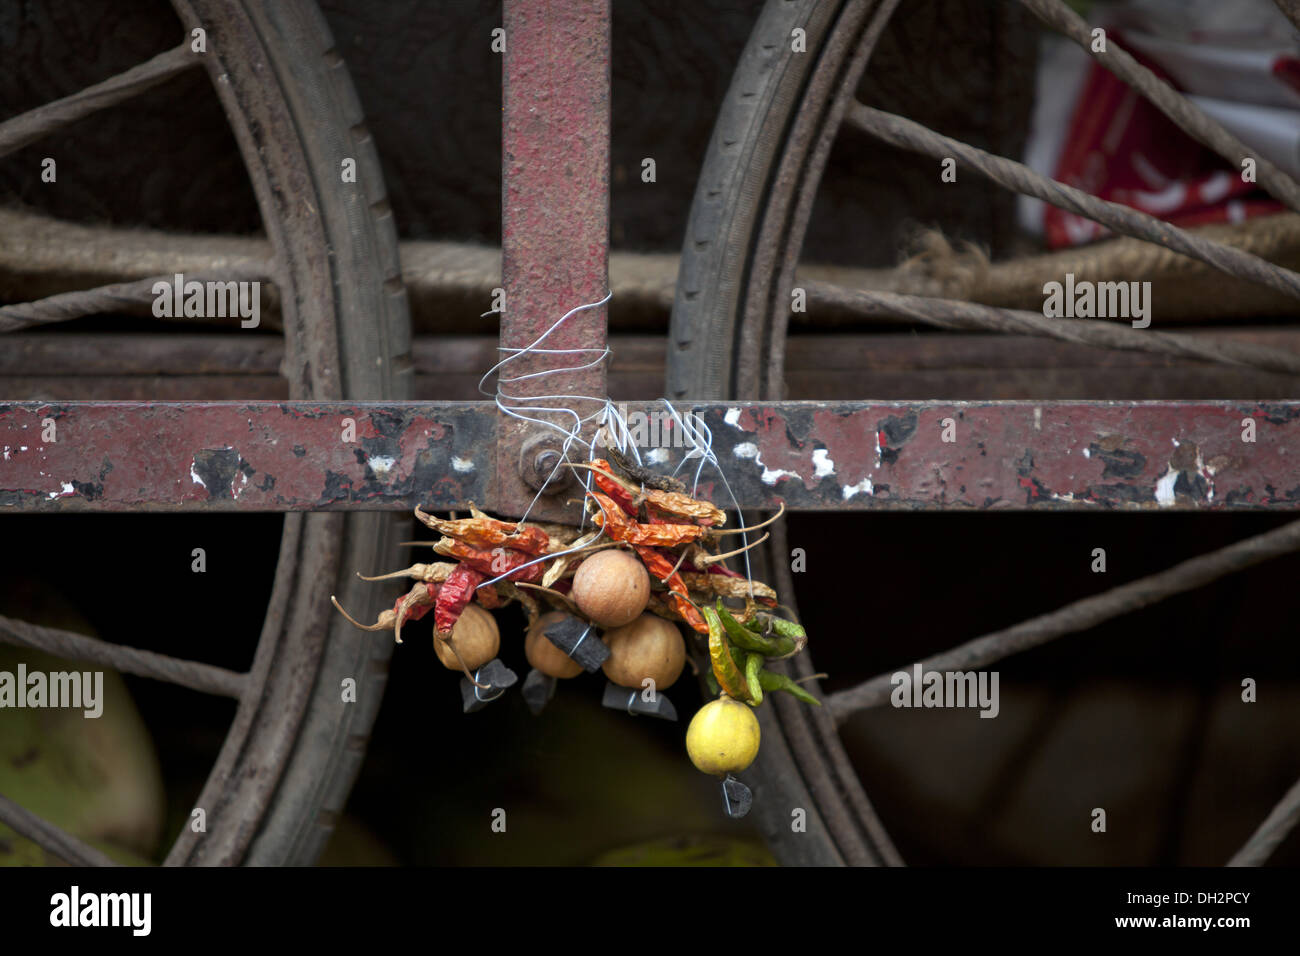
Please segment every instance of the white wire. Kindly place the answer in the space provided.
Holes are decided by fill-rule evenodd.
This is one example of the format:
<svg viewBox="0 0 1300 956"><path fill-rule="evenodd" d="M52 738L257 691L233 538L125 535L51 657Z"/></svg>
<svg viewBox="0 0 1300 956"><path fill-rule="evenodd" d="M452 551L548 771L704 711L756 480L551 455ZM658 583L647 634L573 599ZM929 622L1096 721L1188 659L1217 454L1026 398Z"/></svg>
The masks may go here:
<svg viewBox="0 0 1300 956"><path fill-rule="evenodd" d="M643 465L635 440L623 415L608 397L577 394L516 395L504 391L501 385L597 367L612 355L610 347L558 349L544 348L540 344L576 313L604 305L612 299L612 292L608 292L601 300L577 306L566 313L529 345L522 347L499 346L497 351L510 353L483 374L478 387L481 394L492 396L499 410L506 415L557 431L564 438L560 458L518 521L525 520L561 467L570 462L569 451L575 443L586 450L588 461L596 456L596 447L603 435L607 446L633 458L639 467ZM664 405L690 446L672 473L674 477L691 458L699 458L692 484L692 497L696 494L705 465L712 465L721 480L738 518L738 527L744 527L744 516L719 460L713 450L711 431L701 419L692 413L686 420L665 397L658 400ZM586 364L548 369L505 378L499 373L506 365L531 353L552 354L599 354ZM583 545L540 556L478 585L484 587L512 576L522 568L576 552L598 541L605 531L602 526L600 535ZM569 405L507 405L507 400L514 403L555 402L578 400L602 402L600 410L583 417ZM754 593L748 548L748 532L742 531L746 577L751 599ZM566 429L554 421L525 413L551 413L572 417L572 426ZM582 439L582 427L595 419L599 425L590 442ZM485 390L484 383L495 371L498 375L495 393ZM590 493L592 474L586 471L582 480L583 488ZM584 507L579 528L585 527L588 513Z"/></svg>

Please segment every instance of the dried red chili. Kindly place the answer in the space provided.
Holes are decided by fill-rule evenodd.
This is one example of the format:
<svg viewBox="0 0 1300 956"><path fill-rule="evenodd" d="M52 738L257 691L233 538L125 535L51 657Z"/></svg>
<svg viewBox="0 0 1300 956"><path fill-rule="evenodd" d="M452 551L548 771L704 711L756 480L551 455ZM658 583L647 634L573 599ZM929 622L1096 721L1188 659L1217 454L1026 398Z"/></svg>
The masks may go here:
<svg viewBox="0 0 1300 956"><path fill-rule="evenodd" d="M592 519L605 530L614 540L637 545L672 547L699 540L707 529L697 525L667 524L642 524L630 518L607 496L598 492L587 493L600 507L600 512Z"/></svg>
<svg viewBox="0 0 1300 956"><path fill-rule="evenodd" d="M597 486L606 494L618 502L629 515L636 515L642 502L657 509L664 514L677 519L688 518L709 526L718 526L725 523L725 513L709 502L693 498L683 493L652 488L641 488L634 483L615 474L605 459L594 459L585 466L593 471Z"/></svg>
<svg viewBox="0 0 1300 956"><path fill-rule="evenodd" d="M538 583L545 574L544 561L528 565L535 557L507 548L499 547L488 550L481 550L451 538L445 538L434 544L434 550L440 554L456 558L492 578L507 574L509 580Z"/></svg>
<svg viewBox="0 0 1300 956"><path fill-rule="evenodd" d="M698 633L708 634L708 626L699 612L691 603L687 595L687 588L680 575L675 569L675 560L653 547L641 545L633 545L652 576L665 582L669 589L667 600L672 608Z"/></svg>
<svg viewBox="0 0 1300 956"><path fill-rule="evenodd" d="M464 609L473 597L476 587L488 577L463 562L456 567L445 582L440 586L435 606L435 629L442 634L450 634Z"/></svg>
<svg viewBox="0 0 1300 956"><path fill-rule="evenodd" d="M482 515L464 519L449 520L426 514L417 507L414 515L425 525L447 536L460 541L476 549L485 550L503 546L536 556L547 552L549 545L549 536L539 528L525 524L514 524Z"/></svg>

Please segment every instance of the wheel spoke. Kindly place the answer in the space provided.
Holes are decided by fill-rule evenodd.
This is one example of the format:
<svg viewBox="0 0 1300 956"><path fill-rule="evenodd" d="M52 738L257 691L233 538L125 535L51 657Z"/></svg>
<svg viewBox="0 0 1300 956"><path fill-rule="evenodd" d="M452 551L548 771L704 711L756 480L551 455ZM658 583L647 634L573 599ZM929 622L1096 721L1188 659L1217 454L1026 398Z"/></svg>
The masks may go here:
<svg viewBox="0 0 1300 956"><path fill-rule="evenodd" d="M1108 38L1105 53L1094 52L1092 32L1087 23L1061 0L1019 0L1023 5L1048 26L1071 39L1115 75L1145 97L1189 135L1222 156L1237 170L1241 169L1243 159L1252 158L1256 164L1258 182L1268 192L1294 210L1300 211L1300 185L1286 173L1240 141L1217 122ZM1289 16L1294 13L1295 3L1291 0Z"/></svg>
<svg viewBox="0 0 1300 956"><path fill-rule="evenodd" d="M1276 5L1287 17L1296 28L1300 31L1300 0L1275 0Z"/></svg>
<svg viewBox="0 0 1300 956"><path fill-rule="evenodd" d="M20 835L29 839L68 864L76 866L113 867L120 865L104 853L27 810L4 795L0 795L0 822L10 827Z"/></svg>
<svg viewBox="0 0 1300 956"><path fill-rule="evenodd" d="M1264 864L1300 820L1300 779L1288 791L1243 846L1228 862L1227 866L1258 866Z"/></svg>
<svg viewBox="0 0 1300 956"><path fill-rule="evenodd" d="M199 58L192 53L188 41L122 73L70 95L9 119L0 124L0 158L97 111L133 97L184 71L199 65Z"/></svg>
<svg viewBox="0 0 1300 956"><path fill-rule="evenodd" d="M107 666L124 673L161 680L209 694L237 699L241 698L247 685L247 675L211 665L115 644L87 636L0 616L0 641L31 648L68 659L88 661Z"/></svg>
<svg viewBox="0 0 1300 956"><path fill-rule="evenodd" d="M1213 363L1246 366L1266 371L1300 375L1300 354L1290 351L1202 336L1197 337L1131 328L1114 322L1088 319L1059 320L1028 311L1007 309L954 300L867 290L852 290L822 282L803 281L812 301L852 310L866 316L902 317L949 329L990 331L1041 336L1095 347L1159 353Z"/></svg>
<svg viewBox="0 0 1300 956"><path fill-rule="evenodd" d="M1219 550L1183 562L1166 570L1067 605L1058 610L978 638L919 662L923 671L964 671L981 667L1062 636L1083 631L1111 619L1205 585L1233 572L1300 550L1300 520L1263 534L1249 538ZM852 688L831 694L826 701L837 722L842 724L853 712L887 703L893 688L893 670L868 680Z"/></svg>
<svg viewBox="0 0 1300 956"><path fill-rule="evenodd" d="M1103 200L1038 173L1023 164L987 152L942 135L908 119L854 102L847 111L845 123L895 146L939 158L956 157L991 180L1013 191L1034 197L1107 226L1113 231L1144 239L1206 263L1243 280L1256 282L1300 299L1300 274L1273 264L1253 254L1196 236L1154 217L1118 203Z"/></svg>
<svg viewBox="0 0 1300 956"><path fill-rule="evenodd" d="M102 286L87 290L56 294L39 300L0 307L0 332L9 332L76 319L84 316L117 311L128 311L158 298L153 289L157 282L171 283L176 279L174 275L152 277L139 280ZM221 276L216 281L228 282L260 277L260 272L232 272ZM215 277L190 275L185 281L205 282Z"/></svg>

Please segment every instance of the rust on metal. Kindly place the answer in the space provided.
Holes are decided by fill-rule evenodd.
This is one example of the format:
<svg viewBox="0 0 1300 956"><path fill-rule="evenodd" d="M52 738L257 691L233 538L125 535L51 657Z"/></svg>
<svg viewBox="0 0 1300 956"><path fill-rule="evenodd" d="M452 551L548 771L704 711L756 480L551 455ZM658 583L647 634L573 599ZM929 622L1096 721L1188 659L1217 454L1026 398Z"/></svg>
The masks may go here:
<svg viewBox="0 0 1300 956"><path fill-rule="evenodd" d="M741 507L825 511L936 509L1135 510L1300 509L1300 402L990 402L890 403L792 401L698 404L678 411L696 414L712 432L713 448ZM26 403L0 404L0 511L348 511L465 508L470 501L504 516L518 515L496 483L503 470L518 479L518 453L502 463L498 413L491 402L340 403L296 402L126 403ZM648 430L658 448L643 448L643 458L660 471L673 471L686 452L679 437L666 428ZM699 493L730 504L711 466L702 471ZM663 410L652 403L626 403L625 412L649 419ZM689 460L677 474L690 481L699 460Z"/></svg>
<svg viewBox="0 0 1300 956"><path fill-rule="evenodd" d="M504 18L506 48L503 81L503 278L505 297L499 340L504 348L523 348L536 340L571 309L603 299L608 290L610 83L610 0L586 0L542 5L506 0ZM594 363L606 342L607 318L605 306L575 313L539 346L548 349L596 349L576 354L532 353L506 366L501 375L510 377L593 363L592 367L502 385L512 395L591 395L600 400L567 399L536 404L570 407L585 417L599 409L607 392L604 363ZM520 513L536 494L519 474L520 446L533 431L544 427L503 416L498 437L499 507ZM531 515L556 518L563 505L541 501ZM570 425L572 417L543 416Z"/></svg>
<svg viewBox="0 0 1300 956"><path fill-rule="evenodd" d="M490 405L479 403L395 406L310 402L208 403L28 403L0 405L0 510L43 511L260 511L403 510L420 503L437 508L462 507L469 500L486 500L492 460L480 454L493 435Z"/></svg>
<svg viewBox="0 0 1300 956"><path fill-rule="evenodd" d="M895 404L790 402L696 409L714 433L714 449L738 497L745 502L785 500L788 508L822 510L895 509L1141 509L1300 508L1300 403L1172 402L1116 403L953 402Z"/></svg>

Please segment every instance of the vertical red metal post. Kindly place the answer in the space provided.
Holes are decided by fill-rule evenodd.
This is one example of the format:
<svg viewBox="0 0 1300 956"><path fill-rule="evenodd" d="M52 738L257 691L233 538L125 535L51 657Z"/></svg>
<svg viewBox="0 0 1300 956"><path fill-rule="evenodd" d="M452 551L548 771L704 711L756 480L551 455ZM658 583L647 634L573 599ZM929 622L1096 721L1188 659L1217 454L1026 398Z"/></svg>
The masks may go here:
<svg viewBox="0 0 1300 956"><path fill-rule="evenodd" d="M602 299L608 291L610 87L610 0L566 0L562 2L506 0L503 96L503 284L505 297L499 340L504 347L523 348L537 339L570 309ZM536 446L527 444L534 435L552 430L503 415L499 423L496 507L504 513L520 514L535 493L520 473L536 464ZM607 392L605 364L502 385L514 395L597 395L601 399L531 403L569 406L584 417L599 409ZM539 346L548 349L604 348L608 314L603 306L574 314ZM591 352L574 354L531 353L501 369L504 377L587 364L599 355ZM561 506L542 499L529 517L559 517ZM572 416L537 415L570 426Z"/></svg>

